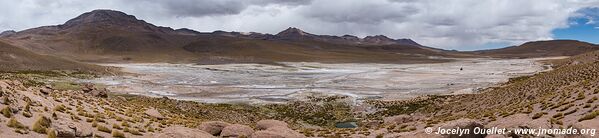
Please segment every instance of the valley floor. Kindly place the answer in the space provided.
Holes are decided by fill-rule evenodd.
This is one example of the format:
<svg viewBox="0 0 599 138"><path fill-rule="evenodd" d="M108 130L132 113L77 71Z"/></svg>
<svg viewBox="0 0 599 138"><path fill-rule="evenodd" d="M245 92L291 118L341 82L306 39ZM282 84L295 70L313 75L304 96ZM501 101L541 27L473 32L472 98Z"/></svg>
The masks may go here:
<svg viewBox="0 0 599 138"><path fill-rule="evenodd" d="M513 59L478 59L458 59L454 62L425 64L328 64L309 62L289 62L277 64L232 64L210 65L176 64L159 63L145 64L102 64L106 66L120 67L126 72L132 73L135 75L113 76L81 81L106 84L112 92L153 96L165 96L173 98L212 103L263 103L282 102L301 99L314 94L323 95L339 95L348 96L355 100L382 99L388 100L407 99L422 95L433 94L459 94L474 93L483 88L497 85L498 83L507 82L508 78L528 75L547 70L551 67L538 62L540 60L553 59L557 58Z"/></svg>

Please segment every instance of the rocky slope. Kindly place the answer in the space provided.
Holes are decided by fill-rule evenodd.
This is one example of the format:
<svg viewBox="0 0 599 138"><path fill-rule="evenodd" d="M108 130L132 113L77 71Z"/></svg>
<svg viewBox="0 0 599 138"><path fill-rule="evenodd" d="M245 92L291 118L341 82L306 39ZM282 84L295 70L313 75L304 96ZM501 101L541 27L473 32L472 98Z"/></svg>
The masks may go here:
<svg viewBox="0 0 599 138"><path fill-rule="evenodd" d="M562 56L573 56L592 51L599 50L599 46L590 43L573 40L553 40L549 41L538 41L528 42L518 46L514 46L503 48L498 49L475 51L471 53L478 54L484 56L496 57L503 58L528 58L539 57Z"/></svg>
<svg viewBox="0 0 599 138"><path fill-rule="evenodd" d="M107 67L103 67L89 64L81 63L52 56L38 54L7 44L0 40L0 64L3 66L0 66L0 71L12 71L35 70L41 71L56 70L60 70L81 71L103 73L107 73L113 69Z"/></svg>

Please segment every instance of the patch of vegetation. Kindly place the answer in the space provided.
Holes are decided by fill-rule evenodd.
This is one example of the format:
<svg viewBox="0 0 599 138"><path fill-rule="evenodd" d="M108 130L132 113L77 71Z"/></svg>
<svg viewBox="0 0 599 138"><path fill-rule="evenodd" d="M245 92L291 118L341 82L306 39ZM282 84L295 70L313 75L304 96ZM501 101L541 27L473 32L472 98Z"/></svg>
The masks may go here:
<svg viewBox="0 0 599 138"><path fill-rule="evenodd" d="M8 107L6 107L1 110L0 111L4 117L9 118L13 117L12 116L12 112L10 108L11 107L6 106Z"/></svg>
<svg viewBox="0 0 599 138"><path fill-rule="evenodd" d="M35 132L42 134L49 133L45 131L47 131L51 124L51 120L48 118L44 116L40 116L37 121L33 124L32 129Z"/></svg>
<svg viewBox="0 0 599 138"><path fill-rule="evenodd" d="M50 130L49 128L46 134L48 135L47 138L57 138L57 135L54 129L50 128Z"/></svg>
<svg viewBox="0 0 599 138"><path fill-rule="evenodd" d="M579 121L590 120L596 118L598 115L599 117L599 110L597 110L592 112L588 114L587 114L578 120Z"/></svg>
<svg viewBox="0 0 599 138"><path fill-rule="evenodd" d="M112 136L115 138L125 138L125 134L116 130L113 130L112 132Z"/></svg>
<svg viewBox="0 0 599 138"><path fill-rule="evenodd" d="M113 131L111 129L106 127L102 125L97 125L97 130L103 132L107 133L111 133Z"/></svg>
<svg viewBox="0 0 599 138"><path fill-rule="evenodd" d="M532 116L532 119L537 119L541 117L547 113L544 112L540 112L535 114Z"/></svg>
<svg viewBox="0 0 599 138"><path fill-rule="evenodd" d="M24 125L17 120L15 120L17 119L13 117L8 121L7 126L9 127L19 129L28 130L28 127Z"/></svg>

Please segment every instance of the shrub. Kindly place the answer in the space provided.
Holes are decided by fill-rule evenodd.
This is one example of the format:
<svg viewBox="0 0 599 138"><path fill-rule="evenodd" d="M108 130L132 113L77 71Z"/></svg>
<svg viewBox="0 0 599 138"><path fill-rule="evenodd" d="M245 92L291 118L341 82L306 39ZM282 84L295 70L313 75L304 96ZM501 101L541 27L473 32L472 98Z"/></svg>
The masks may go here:
<svg viewBox="0 0 599 138"><path fill-rule="evenodd" d="M133 129L129 129L129 133L135 135L141 136L142 134L138 131Z"/></svg>
<svg viewBox="0 0 599 138"><path fill-rule="evenodd" d="M116 130L115 130L113 131L112 132L112 136L115 138L125 138L125 137L124 133L120 132Z"/></svg>
<svg viewBox="0 0 599 138"><path fill-rule="evenodd" d="M111 129L106 127L102 125L97 125L97 130L102 132L111 133L112 130Z"/></svg>
<svg viewBox="0 0 599 138"><path fill-rule="evenodd" d="M57 138L57 135L55 131L53 130L55 129L50 128L49 130L48 128L47 134L48 136L46 137L51 138Z"/></svg>
<svg viewBox="0 0 599 138"><path fill-rule="evenodd" d="M22 114L23 116L28 118L32 117L32 114L28 111L24 111Z"/></svg>
<svg viewBox="0 0 599 138"><path fill-rule="evenodd" d="M532 119L537 119L543 116L545 114L542 112L541 112L534 114L532 117Z"/></svg>
<svg viewBox="0 0 599 138"><path fill-rule="evenodd" d="M122 130L122 129L118 124L114 124L113 123L112 128Z"/></svg>
<svg viewBox="0 0 599 138"><path fill-rule="evenodd" d="M0 111L4 117L9 118L13 117L12 116L12 112L10 108L8 107L6 107L1 110Z"/></svg>
<svg viewBox="0 0 599 138"><path fill-rule="evenodd" d="M54 108L54 111L63 112L63 114L66 110L65 106L61 104L57 106Z"/></svg>
<svg viewBox="0 0 599 138"><path fill-rule="evenodd" d="M13 117L14 118L11 118L8 122L7 126L12 128L21 129L28 129L28 127L27 127L21 123L19 122Z"/></svg>
<svg viewBox="0 0 599 138"><path fill-rule="evenodd" d="M577 121L579 121L590 120L596 118L598 115L599 117L599 110L592 112L584 116Z"/></svg>
<svg viewBox="0 0 599 138"><path fill-rule="evenodd" d="M51 124L51 120L44 116L41 116L33 125L32 127L33 131L41 134L49 133L50 132L46 132L48 128L49 128Z"/></svg>

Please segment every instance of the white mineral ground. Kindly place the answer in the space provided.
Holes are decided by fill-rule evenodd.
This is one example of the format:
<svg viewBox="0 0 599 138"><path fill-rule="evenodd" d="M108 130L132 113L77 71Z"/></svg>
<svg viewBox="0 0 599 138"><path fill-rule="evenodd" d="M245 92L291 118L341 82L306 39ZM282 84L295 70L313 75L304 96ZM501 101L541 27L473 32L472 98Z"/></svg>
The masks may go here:
<svg viewBox="0 0 599 138"><path fill-rule="evenodd" d="M285 65L246 64L203 65L158 63L148 64L102 64L106 66L122 67L123 71L133 73L138 75L114 76L82 81L107 84L110 90L114 92L154 96L165 96L177 99L198 101L212 103L256 103L283 102L294 99L301 99L313 94L336 95L347 95L358 101L374 98L379 99L404 99L427 94L452 94L473 93L482 88L493 86L506 81L512 77L528 75L548 70L548 65L543 65L537 61L549 58L537 58L535 59L459 59L453 62L429 64L333 64L297 62L293 63L281 63Z"/></svg>

